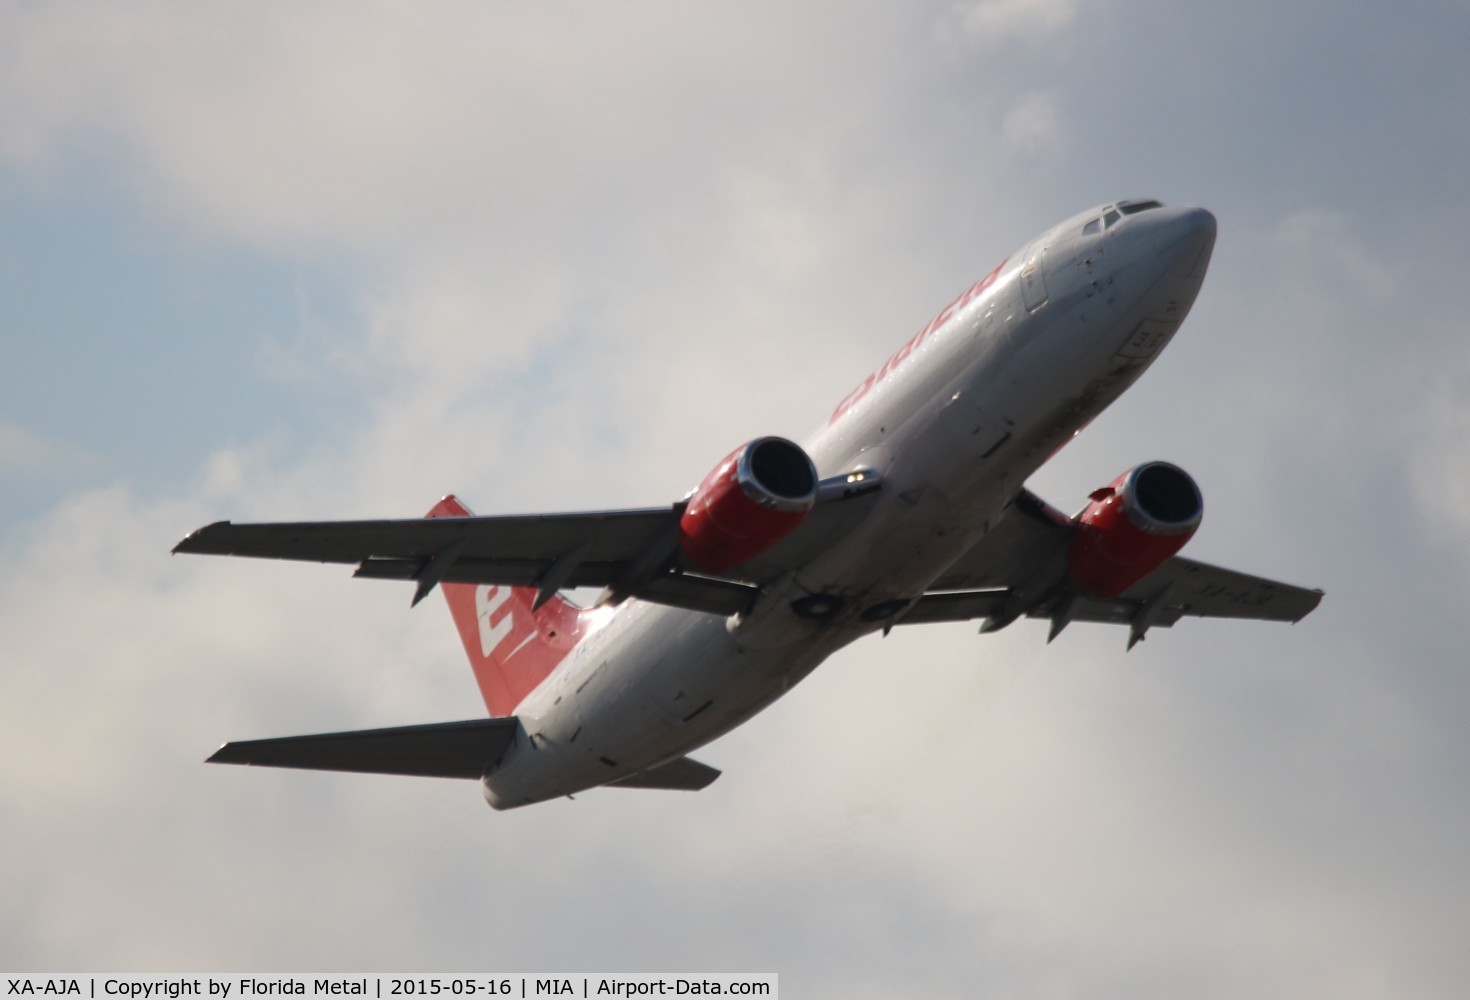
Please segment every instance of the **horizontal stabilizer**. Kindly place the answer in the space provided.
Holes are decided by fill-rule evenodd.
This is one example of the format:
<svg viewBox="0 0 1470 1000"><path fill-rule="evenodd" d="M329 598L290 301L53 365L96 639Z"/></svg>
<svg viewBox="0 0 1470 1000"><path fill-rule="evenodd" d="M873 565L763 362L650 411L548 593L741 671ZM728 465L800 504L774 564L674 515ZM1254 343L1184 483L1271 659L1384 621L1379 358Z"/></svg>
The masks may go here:
<svg viewBox="0 0 1470 1000"><path fill-rule="evenodd" d="M498 763L515 736L519 721L513 716L454 722L298 736L226 743L209 758L208 762L262 766L454 778L479 779Z"/></svg>
<svg viewBox="0 0 1470 1000"><path fill-rule="evenodd" d="M721 775L720 771L687 757L681 757L661 765L610 783L607 787L638 788L695 791L705 788Z"/></svg>

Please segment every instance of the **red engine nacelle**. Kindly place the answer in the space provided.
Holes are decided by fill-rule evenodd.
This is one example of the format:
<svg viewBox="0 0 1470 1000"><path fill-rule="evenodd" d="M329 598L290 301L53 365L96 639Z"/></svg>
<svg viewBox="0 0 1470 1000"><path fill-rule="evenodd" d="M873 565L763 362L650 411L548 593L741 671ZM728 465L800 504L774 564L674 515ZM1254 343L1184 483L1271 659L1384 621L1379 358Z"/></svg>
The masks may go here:
<svg viewBox="0 0 1470 1000"><path fill-rule="evenodd" d="M1151 462L1131 468L1108 486L1091 493L1091 503L1075 518L1076 530L1067 554L1071 579L1085 591L1103 597L1116 597L1153 571L1181 549L1199 527L1203 511L1202 497L1193 479L1180 468L1164 462Z"/></svg>
<svg viewBox="0 0 1470 1000"><path fill-rule="evenodd" d="M680 540L684 554L694 567L710 572L720 572L740 564L770 547L797 527L815 504L817 481L815 465L799 445L779 437L756 438L730 454L705 479L691 495L680 523Z"/></svg>

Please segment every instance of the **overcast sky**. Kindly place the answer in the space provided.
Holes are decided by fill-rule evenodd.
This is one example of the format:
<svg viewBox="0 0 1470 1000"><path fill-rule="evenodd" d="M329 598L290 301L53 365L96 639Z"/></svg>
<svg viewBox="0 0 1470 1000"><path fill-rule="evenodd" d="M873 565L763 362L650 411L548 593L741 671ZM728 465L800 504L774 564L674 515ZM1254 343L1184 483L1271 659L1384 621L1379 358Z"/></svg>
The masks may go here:
<svg viewBox="0 0 1470 1000"><path fill-rule="evenodd" d="M1470 257L1463 183L1470 170L1470 12L1460 0L1183 4L1137 0L785 3L118 3L0 2L0 963L12 971L775 970L788 997L1460 997L1470 973L1470 674L1464 653L1470 546L1470 364L1462 302ZM1065 510L1136 461L1171 459L1200 481L1209 513L1189 555L1327 590L1322 609L1298 626L1185 621L1125 655L1123 631L1078 624L1048 647L1042 622L979 638L968 625L903 630L851 646L764 715L699 754L726 774L698 795L610 790L496 815L471 783L212 768L199 763L221 740L474 717L481 704L443 604L330 567L170 557L178 538L213 519L417 516L449 490L483 513L661 504L680 496L736 443L767 432L798 436L957 293L1046 226L1102 201L1144 196L1212 208L1221 227L1208 281L1183 331L1141 382L1031 483Z"/></svg>

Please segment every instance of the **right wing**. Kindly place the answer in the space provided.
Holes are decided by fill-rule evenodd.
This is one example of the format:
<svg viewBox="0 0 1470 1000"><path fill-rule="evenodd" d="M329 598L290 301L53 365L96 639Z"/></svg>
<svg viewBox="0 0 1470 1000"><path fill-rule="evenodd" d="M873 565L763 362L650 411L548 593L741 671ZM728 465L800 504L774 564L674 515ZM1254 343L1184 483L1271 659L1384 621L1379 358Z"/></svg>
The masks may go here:
<svg viewBox="0 0 1470 1000"><path fill-rule="evenodd" d="M1025 489L990 532L932 585L932 590L917 600L898 618L899 625L987 619L983 630L993 631L1022 616L1052 620L1051 639L1073 620L1129 625L1131 649L1151 627L1169 627L1185 616L1254 619L1296 623L1317 607L1323 596L1322 590L1304 588L1176 556L1115 598L1103 598L1080 592L1068 580L1066 554L1074 529L1073 521Z"/></svg>

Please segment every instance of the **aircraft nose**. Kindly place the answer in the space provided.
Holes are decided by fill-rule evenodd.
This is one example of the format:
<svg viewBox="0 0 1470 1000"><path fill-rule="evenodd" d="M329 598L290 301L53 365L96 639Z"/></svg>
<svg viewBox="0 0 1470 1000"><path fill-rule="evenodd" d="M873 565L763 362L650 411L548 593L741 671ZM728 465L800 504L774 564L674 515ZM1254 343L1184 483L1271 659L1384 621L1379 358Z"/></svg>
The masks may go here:
<svg viewBox="0 0 1470 1000"><path fill-rule="evenodd" d="M1194 277L1208 261L1215 242L1217 227L1215 216L1204 208L1194 207L1166 210L1167 216L1157 219L1154 241L1158 249L1158 254L1168 269L1181 277Z"/></svg>

